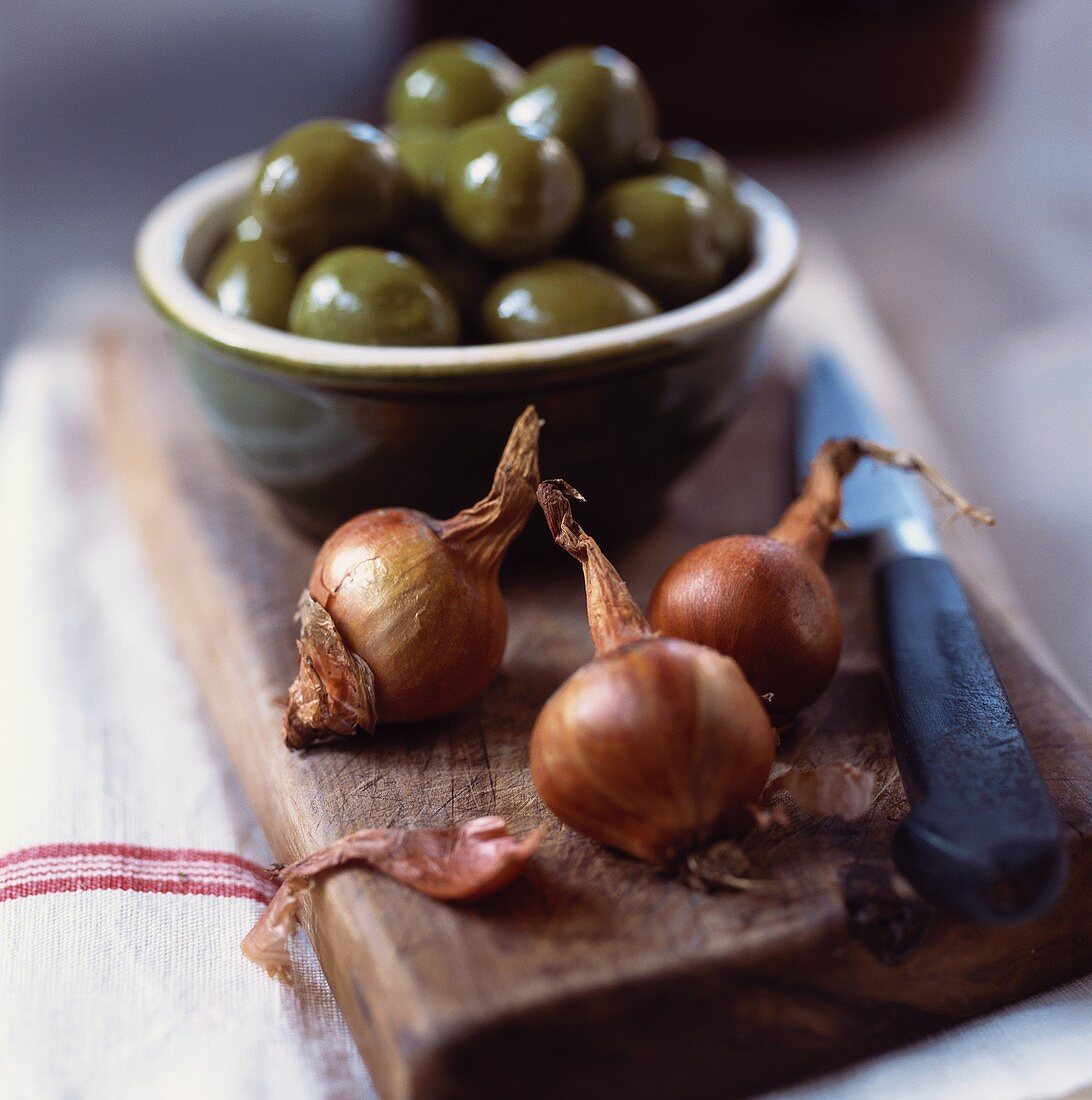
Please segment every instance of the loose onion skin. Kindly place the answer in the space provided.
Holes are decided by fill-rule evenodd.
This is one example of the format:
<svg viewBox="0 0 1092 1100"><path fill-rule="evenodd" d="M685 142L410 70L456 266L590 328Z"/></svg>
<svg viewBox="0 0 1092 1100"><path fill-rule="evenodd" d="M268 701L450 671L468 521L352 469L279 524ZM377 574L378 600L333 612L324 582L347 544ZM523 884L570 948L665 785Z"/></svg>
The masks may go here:
<svg viewBox="0 0 1092 1100"><path fill-rule="evenodd" d="M668 635L685 638L733 656L758 695L771 696L771 713L790 715L818 698L834 677L842 646L842 624L835 594L823 570L813 558L774 538L758 536L732 536L700 545L679 558L662 577L651 598L648 617L655 628Z"/></svg>
<svg viewBox="0 0 1092 1100"><path fill-rule="evenodd" d="M339 868L352 864L367 866L427 896L446 901L468 901L494 894L519 876L541 843L546 827L541 825L521 840L511 836L503 817L478 817L456 827L434 829L366 828L345 836L274 874L282 882L271 902L241 944L242 952L271 976L292 983L292 965L287 946L297 926L300 901L323 878Z"/></svg>
<svg viewBox="0 0 1092 1100"><path fill-rule="evenodd" d="M732 536L707 542L685 553L663 573L649 602L650 625L661 632L712 647L736 660L754 689L767 700L775 720L786 720L818 698L834 678L842 646L842 627L836 597L821 567L841 512L841 483L864 456L923 476L958 512L977 522L993 524L993 517L971 505L919 457L865 440L847 438L825 442L814 458L802 491L767 536Z"/></svg>
<svg viewBox="0 0 1092 1100"><path fill-rule="evenodd" d="M354 517L334 532L320 550L300 606L300 671L290 691L284 726L286 744L295 750L325 740L373 731L377 723L419 722L453 713L476 699L494 678L502 662L507 630L507 612L497 579L503 557L534 507L538 473L538 440L541 421L530 406L515 423L489 492L480 502L442 522L413 509L383 508Z"/></svg>
<svg viewBox="0 0 1092 1100"><path fill-rule="evenodd" d="M546 481L539 486L539 500L557 542L584 566L590 629L598 656L563 683L540 711L531 738L531 772L542 799L561 820L593 839L652 863L669 865L733 827L749 823L770 774L776 741L766 711L735 661L707 647L654 634L621 579L594 542L573 520L567 497L583 499L564 482Z"/></svg>

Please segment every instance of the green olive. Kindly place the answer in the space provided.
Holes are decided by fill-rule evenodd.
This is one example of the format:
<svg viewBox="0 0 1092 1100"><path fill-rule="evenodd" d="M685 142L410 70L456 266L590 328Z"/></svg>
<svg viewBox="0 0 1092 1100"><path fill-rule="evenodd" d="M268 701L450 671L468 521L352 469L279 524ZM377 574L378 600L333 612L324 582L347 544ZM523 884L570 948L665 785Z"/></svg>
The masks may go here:
<svg viewBox="0 0 1092 1100"><path fill-rule="evenodd" d="M501 119L483 119L470 123L454 135L445 159L444 178L440 197L442 210L449 227L464 241L487 256L504 261L516 261L548 252L570 231L580 213L584 197L584 181L579 163L564 143L547 134L522 130Z"/></svg>
<svg viewBox="0 0 1092 1100"><path fill-rule="evenodd" d="M523 70L495 46L478 39L452 39L430 43L410 53L398 69L388 89L386 110L388 122L400 127L425 126L450 129L477 118L494 113L520 85L524 76Z"/></svg>
<svg viewBox="0 0 1092 1100"><path fill-rule="evenodd" d="M289 130L268 149L262 161L251 194L251 208L263 231L303 263L326 251L347 243L377 244L390 240L405 218L411 199L411 184L400 163L395 146L384 132L364 123L344 120L317 120Z"/></svg>
<svg viewBox="0 0 1092 1100"><path fill-rule="evenodd" d="M589 248L596 259L628 277L667 307L678 306L711 292L724 281L728 257L726 253L716 205L704 189L678 176L654 175L623 180L604 190L591 209L588 220Z"/></svg>
<svg viewBox="0 0 1092 1100"><path fill-rule="evenodd" d="M289 330L300 335L347 343L394 346L439 346L459 343L459 315L449 294L422 264L403 254L369 247L348 247L329 253L312 264L299 282L289 313Z"/></svg>
<svg viewBox="0 0 1092 1100"><path fill-rule="evenodd" d="M747 212L737 197L736 188L737 174L720 154L694 139L676 139L663 147L655 165L656 174L673 175L686 179L707 191L717 208L717 226L728 261L728 269L738 269L745 265L750 249L750 225Z"/></svg>
<svg viewBox="0 0 1092 1100"><path fill-rule="evenodd" d="M450 140L450 131L433 127L417 126L397 129L391 135L399 154L404 169L409 178L419 204L427 204L435 198L440 184L444 159Z"/></svg>
<svg viewBox="0 0 1092 1100"><path fill-rule="evenodd" d="M500 342L540 339L606 328L651 316L659 311L655 301L626 279L597 265L573 259L555 258L510 272L493 285L483 300L481 311L483 327L493 340Z"/></svg>
<svg viewBox="0 0 1092 1100"><path fill-rule="evenodd" d="M549 55L531 69L523 86L504 111L513 124L526 127L541 127L569 145L582 162L590 180L600 182L614 179L655 157L657 120L654 100L638 68L614 49L601 46L568 48Z"/></svg>
<svg viewBox="0 0 1092 1100"><path fill-rule="evenodd" d="M204 289L226 315L245 319L283 330L287 324L288 313L298 278L297 268L288 255L265 239L243 240L229 238L216 255L205 278Z"/></svg>
<svg viewBox="0 0 1092 1100"><path fill-rule="evenodd" d="M712 197L736 200L735 187L738 176L727 160L713 149L694 139L683 138L673 140L663 145L653 167L654 173L679 176L704 188Z"/></svg>

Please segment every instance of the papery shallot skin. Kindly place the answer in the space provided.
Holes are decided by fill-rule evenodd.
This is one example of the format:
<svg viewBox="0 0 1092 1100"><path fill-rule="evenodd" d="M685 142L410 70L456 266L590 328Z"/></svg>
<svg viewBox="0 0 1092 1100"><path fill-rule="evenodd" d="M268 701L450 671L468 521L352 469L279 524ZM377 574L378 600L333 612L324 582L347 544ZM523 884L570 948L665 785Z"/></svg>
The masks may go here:
<svg viewBox="0 0 1092 1100"><path fill-rule="evenodd" d="M468 568L464 553L440 537L444 524L418 511L407 509L380 509L351 518L329 538L308 582L311 596L329 612L347 646L367 663L374 674L377 712L383 722L414 722L440 717L465 707L482 693L500 669L507 633L507 610L496 578Z"/></svg>
<svg viewBox="0 0 1092 1100"><path fill-rule="evenodd" d="M800 765L776 765L765 794L768 799L781 792L787 793L802 811L812 816L819 817L833 816L852 821L866 814L875 802L877 781L875 774L848 761L837 760L815 767Z"/></svg>
<svg viewBox="0 0 1092 1100"><path fill-rule="evenodd" d="M320 878L346 865L359 864L393 879L426 896L445 901L474 901L504 888L522 873L544 838L546 825L538 826L521 839L511 835L503 817L491 816L472 819L462 824L446 828L365 828L344 837L277 872L282 884L257 922L241 943L242 952L271 976L292 983L292 965L287 946L297 927L299 902Z"/></svg>
<svg viewBox="0 0 1092 1100"><path fill-rule="evenodd" d="M593 839L654 864L666 864L732 828L746 826L752 819L751 806L759 802L773 763L776 740L764 708L733 660L693 642L650 636L602 656L575 672L548 700L536 722L531 741L531 772L542 799L561 820Z"/></svg>

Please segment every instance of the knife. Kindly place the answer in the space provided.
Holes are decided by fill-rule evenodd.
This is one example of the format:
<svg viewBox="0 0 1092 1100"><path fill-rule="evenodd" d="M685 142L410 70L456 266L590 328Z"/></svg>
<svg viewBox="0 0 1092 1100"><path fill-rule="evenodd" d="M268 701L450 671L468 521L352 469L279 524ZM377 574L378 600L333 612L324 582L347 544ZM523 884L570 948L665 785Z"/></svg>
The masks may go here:
<svg viewBox="0 0 1092 1100"><path fill-rule="evenodd" d="M842 516L847 536L871 539L895 754L912 809L896 831L892 852L896 866L922 896L968 919L990 924L1018 923L1045 913L1061 893L1067 862L1061 822L1020 729L1017 718L982 639L960 581L939 545L932 508L910 474L865 461L845 480ZM830 437L859 436L894 446L891 433L833 353L814 354L799 398L795 464L801 480L820 445Z"/></svg>

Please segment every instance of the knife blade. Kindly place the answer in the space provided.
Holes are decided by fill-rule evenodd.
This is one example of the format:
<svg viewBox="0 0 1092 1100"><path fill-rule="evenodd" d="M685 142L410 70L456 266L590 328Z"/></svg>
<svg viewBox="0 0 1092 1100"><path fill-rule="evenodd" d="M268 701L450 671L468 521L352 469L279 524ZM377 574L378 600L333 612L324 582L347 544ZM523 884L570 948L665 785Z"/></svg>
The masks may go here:
<svg viewBox="0 0 1092 1100"><path fill-rule="evenodd" d="M962 585L939 545L932 507L910 474L865 461L845 480L842 517L848 528L840 536L871 541L895 756L912 807L894 837L892 855L900 871L924 897L971 920L992 924L1029 921L1049 909L1062 889L1067 865L1062 825L976 623ZM891 431L833 353L824 350L813 356L797 405L796 467L801 480L819 445L830 437L861 436L893 446Z"/></svg>

